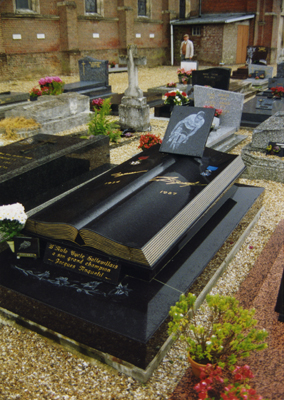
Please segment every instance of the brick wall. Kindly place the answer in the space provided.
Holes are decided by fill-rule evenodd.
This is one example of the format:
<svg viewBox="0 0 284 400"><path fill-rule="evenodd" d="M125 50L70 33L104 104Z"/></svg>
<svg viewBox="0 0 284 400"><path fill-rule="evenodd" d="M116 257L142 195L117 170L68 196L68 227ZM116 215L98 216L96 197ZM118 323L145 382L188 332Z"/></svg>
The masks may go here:
<svg viewBox="0 0 284 400"><path fill-rule="evenodd" d="M220 0L216 1L208 0L202 0L202 14L220 13L241 12L247 12L247 0Z"/></svg>

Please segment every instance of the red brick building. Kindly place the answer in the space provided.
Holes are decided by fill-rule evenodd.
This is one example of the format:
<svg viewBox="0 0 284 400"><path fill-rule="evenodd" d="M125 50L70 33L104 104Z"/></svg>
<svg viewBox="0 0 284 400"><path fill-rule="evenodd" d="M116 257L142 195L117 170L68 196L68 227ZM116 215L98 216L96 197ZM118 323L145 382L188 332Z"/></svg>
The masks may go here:
<svg viewBox="0 0 284 400"><path fill-rule="evenodd" d="M270 49L269 62L276 62L282 50L282 0L216 0L83 0L69 1L47 0L0 0L0 72L1 80L57 74L72 74L78 72L78 60L87 55L95 58L118 62L118 56L126 53L128 44L137 44L139 55L147 57L148 66L168 64L179 64L179 54L180 40L185 32L189 34L195 45L196 58L202 63L218 65L221 61L229 64L244 63L244 55L247 44L265 46Z"/></svg>

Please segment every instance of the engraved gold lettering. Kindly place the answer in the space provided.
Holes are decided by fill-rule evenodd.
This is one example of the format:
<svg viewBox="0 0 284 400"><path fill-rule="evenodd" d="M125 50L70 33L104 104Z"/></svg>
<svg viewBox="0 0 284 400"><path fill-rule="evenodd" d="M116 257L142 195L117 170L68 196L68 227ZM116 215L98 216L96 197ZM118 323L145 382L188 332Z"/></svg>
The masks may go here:
<svg viewBox="0 0 284 400"><path fill-rule="evenodd" d="M147 170L144 170L140 171L136 171L124 173L119 172L117 173L112 174L112 176L116 177L115 178L124 176L134 174L143 173L149 171Z"/></svg>
<svg viewBox="0 0 284 400"><path fill-rule="evenodd" d="M92 69L93 68L99 68L101 66L101 62L89 62L89 63Z"/></svg>
<svg viewBox="0 0 284 400"><path fill-rule="evenodd" d="M154 178L150 181L163 182L165 182L166 185L175 184L175 185L179 185L179 187L194 186L205 186L208 184L201 184L199 181L195 182L183 182L178 179L178 177L170 177L162 176L158 176Z"/></svg>

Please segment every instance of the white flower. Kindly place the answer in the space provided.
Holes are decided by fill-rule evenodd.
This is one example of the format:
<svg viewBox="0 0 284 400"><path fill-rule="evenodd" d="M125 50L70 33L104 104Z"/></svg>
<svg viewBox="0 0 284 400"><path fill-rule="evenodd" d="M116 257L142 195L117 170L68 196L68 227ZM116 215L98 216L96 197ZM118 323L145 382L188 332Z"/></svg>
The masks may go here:
<svg viewBox="0 0 284 400"><path fill-rule="evenodd" d="M209 345L213 342L210 341L206 341L206 345Z"/></svg>

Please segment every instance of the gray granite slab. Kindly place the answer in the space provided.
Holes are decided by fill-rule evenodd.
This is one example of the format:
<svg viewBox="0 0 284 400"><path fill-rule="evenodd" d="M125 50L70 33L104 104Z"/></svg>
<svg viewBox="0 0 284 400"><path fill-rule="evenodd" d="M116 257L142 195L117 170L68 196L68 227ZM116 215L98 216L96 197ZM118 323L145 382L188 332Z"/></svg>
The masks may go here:
<svg viewBox="0 0 284 400"><path fill-rule="evenodd" d="M279 111L258 126L253 132L251 146L255 149L260 149L265 150L270 142L279 142L284 143L284 111Z"/></svg>
<svg viewBox="0 0 284 400"><path fill-rule="evenodd" d="M79 69L80 81L95 81L100 82L102 86L104 86L108 85L108 61L106 60L99 60L88 56L81 59L79 61Z"/></svg>

